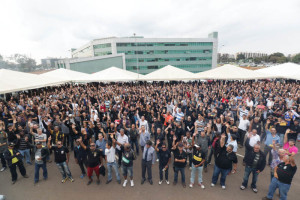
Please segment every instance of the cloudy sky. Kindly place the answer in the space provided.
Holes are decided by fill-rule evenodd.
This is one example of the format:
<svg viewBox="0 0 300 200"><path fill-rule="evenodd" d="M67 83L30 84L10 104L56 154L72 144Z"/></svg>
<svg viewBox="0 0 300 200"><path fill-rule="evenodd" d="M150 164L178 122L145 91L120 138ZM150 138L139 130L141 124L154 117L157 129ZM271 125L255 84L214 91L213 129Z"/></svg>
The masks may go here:
<svg viewBox="0 0 300 200"><path fill-rule="evenodd" d="M300 0L294 0L189 0L185 1L181 0L112 0L108 1L94 0L87 0L83 1L75 0L1 0L0 13L0 54L8 56L14 53L21 53L26 54L36 59L47 57L66 57L70 55L69 49L79 47L92 39L113 36L130 36L136 33L145 37L205 37L213 31L219 31L219 46L221 52L235 53L239 51L250 51L271 53L280 51L287 55L300 52Z"/></svg>

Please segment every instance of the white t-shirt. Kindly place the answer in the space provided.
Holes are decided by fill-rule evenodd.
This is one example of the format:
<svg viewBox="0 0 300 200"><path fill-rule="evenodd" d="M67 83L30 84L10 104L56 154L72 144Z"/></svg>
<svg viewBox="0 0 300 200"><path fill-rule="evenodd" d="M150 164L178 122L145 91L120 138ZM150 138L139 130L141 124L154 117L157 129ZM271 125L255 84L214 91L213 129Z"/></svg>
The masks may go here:
<svg viewBox="0 0 300 200"><path fill-rule="evenodd" d="M247 127L249 127L250 123L248 119L244 120L241 116L238 128L242 130L247 131Z"/></svg>
<svg viewBox="0 0 300 200"><path fill-rule="evenodd" d="M233 145L234 149L233 147L233 152L235 152L236 154L238 146L237 143L237 141L236 140L232 141L231 138L230 134L228 134L228 138L229 137L227 141L226 148L229 144Z"/></svg>
<svg viewBox="0 0 300 200"><path fill-rule="evenodd" d="M107 157L107 162L110 163L115 162L115 148L111 146L111 148L109 149L106 148L105 150L105 154Z"/></svg>
<svg viewBox="0 0 300 200"><path fill-rule="evenodd" d="M249 143L251 147L254 147L255 144L258 144L256 143L260 141L260 137L257 133L254 137L253 134L250 138L250 139Z"/></svg>
<svg viewBox="0 0 300 200"><path fill-rule="evenodd" d="M117 138L117 142L123 144L128 143L128 139L127 135L124 134L122 137L121 135L118 131L116 134ZM115 147L119 150L121 150L121 147L118 145Z"/></svg>

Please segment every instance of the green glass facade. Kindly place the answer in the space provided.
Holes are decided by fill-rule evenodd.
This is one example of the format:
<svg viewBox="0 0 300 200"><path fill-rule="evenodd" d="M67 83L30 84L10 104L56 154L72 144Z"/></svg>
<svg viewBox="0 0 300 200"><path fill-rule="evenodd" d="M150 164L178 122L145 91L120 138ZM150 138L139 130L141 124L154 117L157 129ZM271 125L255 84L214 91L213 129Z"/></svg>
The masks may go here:
<svg viewBox="0 0 300 200"><path fill-rule="evenodd" d="M147 74L155 70L163 67L167 65L171 65L177 67L193 72L199 72L211 69L212 65L212 60L213 42L168 42L164 43L154 42L152 43L116 43L117 53L124 53L125 55L126 69L130 71L137 72L137 71L142 74Z"/></svg>

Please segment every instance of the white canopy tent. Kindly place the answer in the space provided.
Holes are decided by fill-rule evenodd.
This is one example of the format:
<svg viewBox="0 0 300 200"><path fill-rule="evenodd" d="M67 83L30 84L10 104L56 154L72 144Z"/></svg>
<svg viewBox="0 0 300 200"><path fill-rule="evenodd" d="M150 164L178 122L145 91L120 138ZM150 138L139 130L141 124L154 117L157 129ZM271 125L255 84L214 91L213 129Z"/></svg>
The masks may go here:
<svg viewBox="0 0 300 200"><path fill-rule="evenodd" d="M89 82L110 82L127 81L133 81L137 80L142 77L144 77L143 75L132 72L115 67L111 67L106 69L95 73L90 75L89 80Z"/></svg>
<svg viewBox="0 0 300 200"><path fill-rule="evenodd" d="M141 78L140 79L140 80L153 81L163 81L182 80L193 80L197 79L194 73L169 65L168 65L164 67L148 74Z"/></svg>
<svg viewBox="0 0 300 200"><path fill-rule="evenodd" d="M272 75L277 78L298 79L296 80L299 80L300 78L300 66L299 64L291 63L283 63L285 64L281 64L271 67L265 68L258 70L257 71L257 72L266 74L271 75Z"/></svg>
<svg viewBox="0 0 300 200"><path fill-rule="evenodd" d="M196 74L198 80L199 79L209 79L228 80L244 80L261 79L272 78L273 76L246 69L232 65L226 64L226 65L219 67L206 71Z"/></svg>
<svg viewBox="0 0 300 200"><path fill-rule="evenodd" d="M76 82L89 82L90 76L89 74L84 73L71 70L62 68L48 72L44 73L38 76L50 78L54 78L58 79L62 81L71 82L69 81Z"/></svg>
<svg viewBox="0 0 300 200"><path fill-rule="evenodd" d="M28 73L21 72L10 70L4 69L0 69L0 94L8 93L13 92L25 90L34 89L48 86L52 86L62 84L66 81L62 81L55 78L51 79L47 78L43 78L37 75Z"/></svg>

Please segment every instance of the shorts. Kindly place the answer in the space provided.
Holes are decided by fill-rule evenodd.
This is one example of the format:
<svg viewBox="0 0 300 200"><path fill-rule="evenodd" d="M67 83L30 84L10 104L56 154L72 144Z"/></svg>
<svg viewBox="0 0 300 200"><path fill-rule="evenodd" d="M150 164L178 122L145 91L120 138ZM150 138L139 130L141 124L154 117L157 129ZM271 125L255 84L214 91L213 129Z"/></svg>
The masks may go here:
<svg viewBox="0 0 300 200"><path fill-rule="evenodd" d="M122 172L123 176L127 176L128 172L129 173L129 177L131 177L132 179L133 175L133 167L131 167L133 166L129 167L122 165Z"/></svg>
<svg viewBox="0 0 300 200"><path fill-rule="evenodd" d="M87 176L90 177L92 176L94 170L97 176L99 176L99 165L95 166L97 167L88 167L87 170Z"/></svg>

